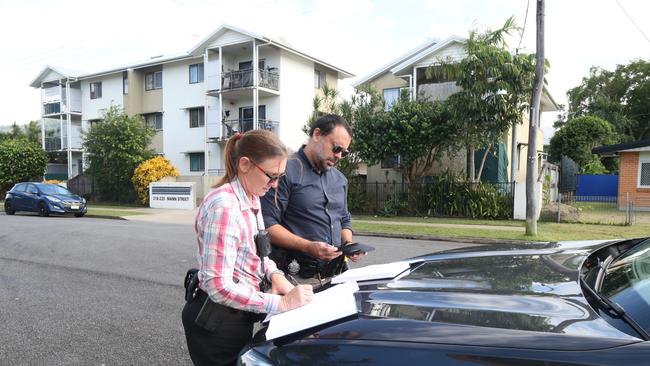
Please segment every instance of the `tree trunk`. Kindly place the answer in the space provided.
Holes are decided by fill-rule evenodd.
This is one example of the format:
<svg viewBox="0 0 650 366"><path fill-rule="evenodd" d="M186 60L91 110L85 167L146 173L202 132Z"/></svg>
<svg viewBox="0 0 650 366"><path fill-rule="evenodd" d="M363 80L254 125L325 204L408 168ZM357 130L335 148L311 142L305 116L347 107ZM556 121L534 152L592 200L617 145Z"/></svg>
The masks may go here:
<svg viewBox="0 0 650 366"><path fill-rule="evenodd" d="M467 150L467 154L469 155L469 180L471 183L475 183L475 152L473 144L470 144Z"/></svg>
<svg viewBox="0 0 650 366"><path fill-rule="evenodd" d="M537 0L537 17L536 62L534 90L531 100L530 117L530 124L528 144L526 183L526 235L537 236L537 214L539 202L537 198L537 188L536 184L537 168L537 148L536 144L539 114L539 109L543 85L544 73L544 0Z"/></svg>
<svg viewBox="0 0 650 366"><path fill-rule="evenodd" d="M481 165L480 163L479 169L477 173L477 182L479 182L481 180L482 172L487 157L491 149L492 145L488 145L486 148L486 149L481 160Z"/></svg>

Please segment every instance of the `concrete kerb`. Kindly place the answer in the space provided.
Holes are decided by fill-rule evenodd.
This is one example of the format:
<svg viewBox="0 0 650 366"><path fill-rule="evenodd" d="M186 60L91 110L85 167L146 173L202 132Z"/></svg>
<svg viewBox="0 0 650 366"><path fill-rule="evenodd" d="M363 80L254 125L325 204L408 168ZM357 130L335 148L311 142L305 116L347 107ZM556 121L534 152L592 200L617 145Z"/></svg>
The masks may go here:
<svg viewBox="0 0 650 366"><path fill-rule="evenodd" d="M524 240L502 239L481 238L460 236L458 237L450 237L429 235L389 233L359 231L355 231L356 235L370 236L391 238L423 240L438 241L457 242L477 244L514 244L531 242ZM134 209L147 215L143 215L123 216L118 218L131 221L141 221L156 222L178 224L193 224L197 209L191 210L174 210L164 209L139 208Z"/></svg>

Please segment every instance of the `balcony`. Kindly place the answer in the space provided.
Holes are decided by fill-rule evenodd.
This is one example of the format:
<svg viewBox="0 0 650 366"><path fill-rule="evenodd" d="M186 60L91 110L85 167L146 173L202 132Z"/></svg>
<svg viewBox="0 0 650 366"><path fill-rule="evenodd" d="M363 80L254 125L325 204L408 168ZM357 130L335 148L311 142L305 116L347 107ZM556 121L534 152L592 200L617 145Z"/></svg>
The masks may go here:
<svg viewBox="0 0 650 366"><path fill-rule="evenodd" d="M55 86L41 89L42 111L42 115L46 116L69 112L74 113L81 113L81 90L76 87L71 87L69 91L70 101L67 100L68 93L66 88L61 86Z"/></svg>
<svg viewBox="0 0 650 366"><path fill-rule="evenodd" d="M231 90L240 88L253 87L253 79L254 69L246 69L244 70L238 70L226 72L222 75L222 90ZM276 68L268 68L263 70L257 69L258 79L258 86L269 89L279 91L279 74Z"/></svg>
<svg viewBox="0 0 650 366"><path fill-rule="evenodd" d="M239 132L245 132L254 129L254 119L250 118L249 119L233 120L226 120L222 121L223 126L224 130L222 135L223 139L227 139ZM268 130L272 132L277 133L277 128L280 122L266 119L258 119L258 128Z"/></svg>

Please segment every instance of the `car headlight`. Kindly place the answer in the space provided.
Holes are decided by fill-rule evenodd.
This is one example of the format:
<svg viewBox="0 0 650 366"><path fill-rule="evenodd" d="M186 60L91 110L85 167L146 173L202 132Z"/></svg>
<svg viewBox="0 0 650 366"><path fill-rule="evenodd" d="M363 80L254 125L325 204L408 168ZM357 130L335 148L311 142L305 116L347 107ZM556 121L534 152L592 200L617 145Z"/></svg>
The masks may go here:
<svg viewBox="0 0 650 366"><path fill-rule="evenodd" d="M56 203L60 203L63 202L59 199L55 197L49 196L47 196L48 200L50 200L52 202Z"/></svg>
<svg viewBox="0 0 650 366"><path fill-rule="evenodd" d="M264 356L258 352L250 348L249 350L242 354L239 359L238 365L243 366L273 366L273 364Z"/></svg>

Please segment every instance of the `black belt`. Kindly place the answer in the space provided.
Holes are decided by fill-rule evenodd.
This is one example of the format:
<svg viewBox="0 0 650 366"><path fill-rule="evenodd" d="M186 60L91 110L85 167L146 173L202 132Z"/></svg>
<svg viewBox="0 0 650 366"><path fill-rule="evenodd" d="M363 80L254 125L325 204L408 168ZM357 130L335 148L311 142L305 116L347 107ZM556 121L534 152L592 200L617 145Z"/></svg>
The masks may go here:
<svg viewBox="0 0 650 366"><path fill-rule="evenodd" d="M298 261L300 268L298 272L298 276L302 278L320 278L318 279L329 278L335 276L339 274L347 269L346 265L342 258L338 258L328 262L322 262L304 261L302 262Z"/></svg>
<svg viewBox="0 0 650 366"><path fill-rule="evenodd" d="M233 308L219 303L215 303L218 308L223 311L235 315L239 315L244 316L250 320L250 321L255 322L260 321L265 318L266 314L263 314L251 312ZM206 292L199 288L198 287L197 292L195 299L201 303L205 302L209 296Z"/></svg>

